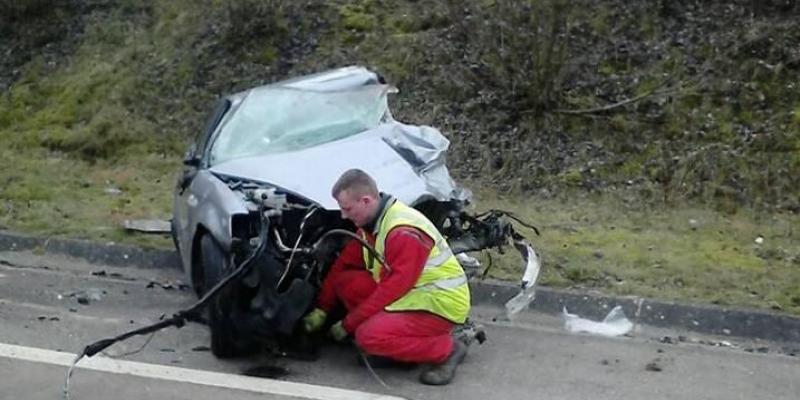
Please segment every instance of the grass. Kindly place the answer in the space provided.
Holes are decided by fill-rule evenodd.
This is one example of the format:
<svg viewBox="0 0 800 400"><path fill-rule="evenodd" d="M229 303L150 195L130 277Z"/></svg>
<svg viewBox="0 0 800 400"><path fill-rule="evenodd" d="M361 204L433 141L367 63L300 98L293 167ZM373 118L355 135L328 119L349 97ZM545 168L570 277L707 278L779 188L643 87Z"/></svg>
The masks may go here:
<svg viewBox="0 0 800 400"><path fill-rule="evenodd" d="M478 193L477 199L481 209L496 208L512 211L541 229L541 237L520 227L543 256L543 271L539 282L547 286L585 289L620 295L635 295L661 299L774 309L800 314L800 251L798 244L800 220L797 215L765 214L744 211L731 215L687 204L668 208L626 203L623 197L607 195L596 197L579 196L555 200L542 200L518 197L498 197L496 193ZM492 276L504 279L517 279L521 272L516 253L507 250L504 254L492 254L496 266ZM755 241L760 235L764 240L760 245Z"/></svg>
<svg viewBox="0 0 800 400"><path fill-rule="evenodd" d="M167 236L132 235L121 228L124 219L169 219L171 215L171 193L179 161L178 157L166 158L154 155L125 161L90 163L61 156L42 150L20 152L6 149L0 151L0 167L4 172L4 183L0 188L0 228L43 235L128 243L148 247L168 247L170 242Z"/></svg>

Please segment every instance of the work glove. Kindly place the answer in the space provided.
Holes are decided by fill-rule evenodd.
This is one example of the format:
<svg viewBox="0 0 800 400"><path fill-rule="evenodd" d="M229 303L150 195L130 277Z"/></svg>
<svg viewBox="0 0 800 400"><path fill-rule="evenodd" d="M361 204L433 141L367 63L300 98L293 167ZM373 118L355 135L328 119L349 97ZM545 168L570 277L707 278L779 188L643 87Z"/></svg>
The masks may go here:
<svg viewBox="0 0 800 400"><path fill-rule="evenodd" d="M324 324L327 317L327 313L323 310L319 308L316 308L303 318L303 328L305 332L312 333L318 331Z"/></svg>
<svg viewBox="0 0 800 400"><path fill-rule="evenodd" d="M338 342L342 342L346 339L348 335L347 331L343 327L342 321L340 321L331 326L329 330L329 336Z"/></svg>

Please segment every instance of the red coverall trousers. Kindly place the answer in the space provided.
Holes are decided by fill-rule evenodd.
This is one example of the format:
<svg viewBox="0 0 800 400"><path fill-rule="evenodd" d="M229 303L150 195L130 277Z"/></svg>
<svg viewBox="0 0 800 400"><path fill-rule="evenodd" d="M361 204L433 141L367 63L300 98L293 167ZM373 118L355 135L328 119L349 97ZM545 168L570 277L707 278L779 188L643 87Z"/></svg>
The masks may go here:
<svg viewBox="0 0 800 400"><path fill-rule="evenodd" d="M431 313L420 311L393 312L381 311L370 317L356 328L354 337L357 345L368 354L385 357L404 362L440 364L444 362L452 351L453 341L451 334L454 324L447 320ZM348 311L355 309L359 304L371 295L378 285L367 270L336 270L336 276L329 276L337 296Z"/></svg>

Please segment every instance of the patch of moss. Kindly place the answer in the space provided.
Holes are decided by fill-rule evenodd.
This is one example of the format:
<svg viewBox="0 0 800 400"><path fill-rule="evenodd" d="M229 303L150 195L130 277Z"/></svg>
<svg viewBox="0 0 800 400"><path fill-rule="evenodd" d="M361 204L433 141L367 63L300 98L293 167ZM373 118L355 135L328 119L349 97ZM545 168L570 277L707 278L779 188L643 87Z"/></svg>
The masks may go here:
<svg viewBox="0 0 800 400"><path fill-rule="evenodd" d="M342 20L342 26L346 29L361 32L368 32L374 30L378 22L377 17L370 11L368 2L360 2L356 4L347 4L343 5L338 9Z"/></svg>

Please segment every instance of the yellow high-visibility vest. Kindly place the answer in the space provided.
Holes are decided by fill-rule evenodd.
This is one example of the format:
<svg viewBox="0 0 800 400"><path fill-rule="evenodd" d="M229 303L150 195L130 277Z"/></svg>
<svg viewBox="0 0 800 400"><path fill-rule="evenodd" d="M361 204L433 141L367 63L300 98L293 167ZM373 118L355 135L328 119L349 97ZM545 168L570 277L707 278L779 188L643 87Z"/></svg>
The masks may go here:
<svg viewBox="0 0 800 400"><path fill-rule="evenodd" d="M375 251L384 259L385 242L388 232L399 226L409 226L419 229L433 239L434 243L422 272L414 286L408 293L385 308L388 311L427 311L459 324L464 323L470 311L470 295L466 274L449 247L445 239L428 219L420 212L394 199L391 199L376 222L376 230ZM380 280L381 265L370 254L368 249L362 249L366 267L371 273L376 282Z"/></svg>

